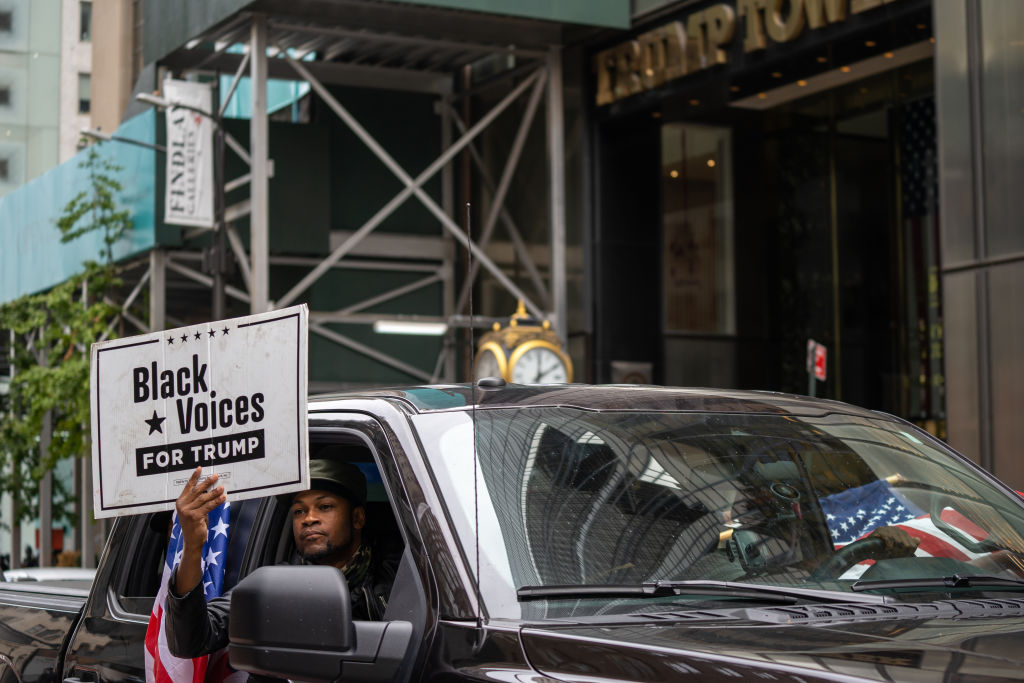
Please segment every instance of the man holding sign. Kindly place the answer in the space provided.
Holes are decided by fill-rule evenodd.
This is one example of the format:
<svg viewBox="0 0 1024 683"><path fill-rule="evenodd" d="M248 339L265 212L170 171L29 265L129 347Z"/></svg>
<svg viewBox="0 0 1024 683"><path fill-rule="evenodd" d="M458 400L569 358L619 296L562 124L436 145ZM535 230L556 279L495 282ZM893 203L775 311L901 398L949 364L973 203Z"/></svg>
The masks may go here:
<svg viewBox="0 0 1024 683"><path fill-rule="evenodd" d="M362 532L366 522L366 479L357 466L344 461L324 458L310 461L311 488L293 495L289 511L296 548L303 564L332 565L343 571L348 581L354 619L382 619L397 567L396 559L384 556L363 542ZM207 537L210 512L226 501L225 487L218 485L218 475L201 478L202 468L197 466L175 503L184 539L184 547L180 563L168 586L166 633L169 649L174 656L194 658L227 646L230 592L208 602L204 601L202 583L202 549Z"/></svg>
<svg viewBox="0 0 1024 683"><path fill-rule="evenodd" d="M92 349L91 392L95 517L106 517L176 509L178 525L168 530L181 545L168 551L165 583L155 604L147 641L153 674L146 679L162 683L201 678L206 666L180 667L184 677L166 676L165 654L193 660L227 646L230 594L204 590L204 569L225 562L227 523L218 513L216 525L210 523L210 513L228 500L222 482L230 483L233 501L274 495L289 506L295 545L302 563L333 565L345 573L349 585L354 619L381 619L398 563L363 543L367 487L364 474L340 452L308 462L307 385L308 310L302 305L246 317L205 323L94 344ZM215 538L224 543L218 551L209 545L204 558L204 545Z"/></svg>

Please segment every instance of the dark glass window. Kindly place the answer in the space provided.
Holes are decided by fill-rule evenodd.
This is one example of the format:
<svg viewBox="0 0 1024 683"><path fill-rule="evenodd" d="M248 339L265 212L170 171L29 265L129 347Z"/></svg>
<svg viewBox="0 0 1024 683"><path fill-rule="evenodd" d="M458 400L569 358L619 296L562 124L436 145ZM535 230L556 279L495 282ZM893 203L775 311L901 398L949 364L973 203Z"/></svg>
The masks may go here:
<svg viewBox="0 0 1024 683"><path fill-rule="evenodd" d="M9 159L0 159L0 182L5 182L9 180Z"/></svg>
<svg viewBox="0 0 1024 683"><path fill-rule="evenodd" d="M8 10L9 11L0 11L0 32L5 32L9 33L12 32L12 26L13 22L12 20L13 12Z"/></svg>
<svg viewBox="0 0 1024 683"><path fill-rule="evenodd" d="M85 42L91 41L92 1L83 0L80 4L80 41Z"/></svg>
<svg viewBox="0 0 1024 683"><path fill-rule="evenodd" d="M0 86L0 106L10 106L10 88L6 86Z"/></svg>
<svg viewBox="0 0 1024 683"><path fill-rule="evenodd" d="M86 73L80 73L78 77L78 88L79 92L78 103L78 109L79 113L89 113L91 109L91 83L90 74Z"/></svg>

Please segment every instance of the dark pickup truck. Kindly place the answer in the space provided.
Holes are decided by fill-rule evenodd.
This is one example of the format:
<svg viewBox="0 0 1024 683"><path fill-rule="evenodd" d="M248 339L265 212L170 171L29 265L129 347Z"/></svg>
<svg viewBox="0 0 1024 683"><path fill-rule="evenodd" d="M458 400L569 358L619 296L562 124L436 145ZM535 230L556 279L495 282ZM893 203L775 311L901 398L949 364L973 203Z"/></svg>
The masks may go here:
<svg viewBox="0 0 1024 683"><path fill-rule="evenodd" d="M1024 678L1024 506L1019 495L933 437L900 419L839 403L771 393L643 387L513 386L486 379L475 385L421 387L318 397L309 401L310 454L316 459L329 444L370 474L367 537L397 546L402 558L383 621L351 621L346 581L335 568L284 566L294 549L284 503L274 497L234 502L225 584L232 587L230 663L252 674L310 681L655 681L684 680L855 681L999 680ZM143 639L161 576L169 512L118 518L89 591L31 581L0 584L0 683L108 683L145 680Z"/></svg>

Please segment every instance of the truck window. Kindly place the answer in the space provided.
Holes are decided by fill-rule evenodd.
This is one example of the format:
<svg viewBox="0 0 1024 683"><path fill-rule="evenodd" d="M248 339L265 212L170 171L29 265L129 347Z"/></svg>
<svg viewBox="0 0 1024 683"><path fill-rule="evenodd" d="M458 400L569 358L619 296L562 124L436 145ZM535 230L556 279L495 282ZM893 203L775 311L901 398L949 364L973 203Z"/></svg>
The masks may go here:
<svg viewBox="0 0 1024 683"><path fill-rule="evenodd" d="M365 476L367 484L366 523L362 531L363 544L370 546L375 557L384 559L396 566L404 548L404 542L395 519L395 515L380 473L371 451L362 444L319 444L314 442L310 444L311 459L327 458L344 460L356 464ZM296 549L290 517L292 495L282 495L273 500L272 531L268 538L276 539L276 544L268 544L260 564L300 564L302 561Z"/></svg>
<svg viewBox="0 0 1024 683"><path fill-rule="evenodd" d="M321 446L311 445L312 459L323 457L340 458L356 464L367 479L366 525L363 530L364 541L376 545L384 545L390 550L396 548L400 551L404 545L378 468L370 451L363 446ZM275 537L279 539L272 556L267 558L263 563L299 563L300 559L297 555L288 512L291 504L291 495L277 496L273 519L274 528L279 530Z"/></svg>
<svg viewBox="0 0 1024 683"><path fill-rule="evenodd" d="M135 544L126 544L127 571L122 572L118 595L120 604L125 611L134 614L147 615L151 612L154 600L160 588L171 521L171 511L148 514ZM252 499L231 503L232 520L224 587L225 592L237 582L244 552L259 500Z"/></svg>

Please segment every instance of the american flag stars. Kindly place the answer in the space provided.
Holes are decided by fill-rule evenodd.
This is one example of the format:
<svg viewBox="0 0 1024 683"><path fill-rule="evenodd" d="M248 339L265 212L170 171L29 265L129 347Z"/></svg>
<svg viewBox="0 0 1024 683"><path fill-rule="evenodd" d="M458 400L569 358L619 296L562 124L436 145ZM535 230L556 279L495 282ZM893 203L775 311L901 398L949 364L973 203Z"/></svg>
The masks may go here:
<svg viewBox="0 0 1024 683"><path fill-rule="evenodd" d="M881 479L872 483L825 497L820 500L830 533L836 544L846 544L864 536L880 526L893 526L913 519L922 512L908 502L895 494L893 490L885 480Z"/></svg>

